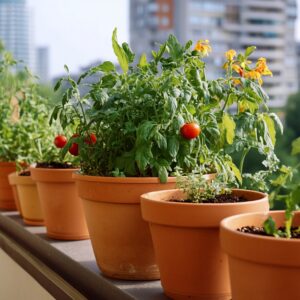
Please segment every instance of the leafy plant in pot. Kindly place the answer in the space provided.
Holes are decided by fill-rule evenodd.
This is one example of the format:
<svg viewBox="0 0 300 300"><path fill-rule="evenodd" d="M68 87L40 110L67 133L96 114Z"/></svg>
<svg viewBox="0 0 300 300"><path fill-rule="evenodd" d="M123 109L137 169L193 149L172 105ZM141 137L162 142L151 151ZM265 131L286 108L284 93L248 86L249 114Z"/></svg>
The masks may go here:
<svg viewBox="0 0 300 300"><path fill-rule="evenodd" d="M268 300L275 299L298 299L300 296L299 288L297 286L297 280L300 270L299 251L300 247L299 236L300 216L299 212L300 190L299 182L293 181L293 174L299 170L299 165L292 167L282 166L278 177L273 180L273 184L275 188L274 192L269 195L275 200L279 199L285 201L286 207L286 211L272 211L268 213L260 213L242 214L224 219L221 223L221 241L222 247L228 255L233 299L241 300L260 299ZM296 155L300 153L300 137L292 143L292 154Z"/></svg>
<svg viewBox="0 0 300 300"><path fill-rule="evenodd" d="M268 198L267 194L255 191L240 189L228 189L228 185L221 174L210 182L204 180L201 176L193 174L179 179L178 185L180 189L176 189L146 193L141 196L142 217L149 223L156 256L161 276L161 281L165 294L173 299L231 299L228 268L226 255L221 249L219 241L219 223L223 218L245 212L265 212L269 210Z"/></svg>
<svg viewBox="0 0 300 300"><path fill-rule="evenodd" d="M78 145L74 145L68 156L63 160L58 151L54 151L56 155L52 156L43 155L39 158L38 163L30 168L33 180L36 182L40 199L42 205L48 237L61 240L77 240L88 239L89 235L85 219L81 201L78 196L75 184L75 180L72 177L73 172L78 171L78 160L76 150ZM51 148L64 148L68 141L67 135L72 139L70 132L73 128L64 129L64 134L59 134L50 136L51 142Z"/></svg>
<svg viewBox="0 0 300 300"><path fill-rule="evenodd" d="M60 120L63 127L76 123L78 136L71 139L63 150L62 155L67 152L72 143L78 143L81 171L74 175L83 202L94 251L99 267L105 275L125 279L158 279L159 274L155 261L149 229L141 217L139 195L154 190L175 188L175 173L186 174L191 172L208 173L222 170L227 179L241 178L239 170L224 151L224 145L232 145L235 138L235 122L228 112L229 102L224 103L224 96L234 92L234 88L219 81L208 81L205 76L205 65L201 59L211 48L206 42L197 44L195 49L191 49L192 41L182 46L172 34L158 50L152 52L153 58L148 62L145 55L141 56L138 64L134 66L134 55L126 43L118 44L115 30L112 38L113 48L123 71L120 75L111 62L104 62L82 74L76 82L69 76L58 81L56 90L64 80L68 85L61 104L55 107L51 118ZM89 76L94 76L93 83L88 84L89 92L81 96L80 87L84 79ZM256 98L263 102L259 95L260 86L251 79L244 79L245 86L253 81ZM96 135L97 141L93 146L85 142L92 132ZM249 91L239 90L240 95L245 97ZM231 96L230 104L241 100ZM269 138L269 132L267 127L264 135ZM261 131L254 138L261 139Z"/></svg>

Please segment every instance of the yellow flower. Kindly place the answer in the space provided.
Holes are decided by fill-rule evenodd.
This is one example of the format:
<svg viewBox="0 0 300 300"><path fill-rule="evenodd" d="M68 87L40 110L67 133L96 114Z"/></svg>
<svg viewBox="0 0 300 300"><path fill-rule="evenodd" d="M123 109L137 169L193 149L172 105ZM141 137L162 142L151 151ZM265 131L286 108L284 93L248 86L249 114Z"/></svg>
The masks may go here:
<svg viewBox="0 0 300 300"><path fill-rule="evenodd" d="M225 56L228 61L233 61L233 60L236 55L236 51L232 49L230 50L228 50L225 54Z"/></svg>
<svg viewBox="0 0 300 300"><path fill-rule="evenodd" d="M257 80L260 85L262 85L263 82L261 77L261 73L255 70L251 70L251 71L246 72L244 75L245 78Z"/></svg>
<svg viewBox="0 0 300 300"><path fill-rule="evenodd" d="M194 50L195 50L203 54L203 56L208 56L209 54L212 50L211 46L209 44L209 40L199 40L196 44Z"/></svg>
<svg viewBox="0 0 300 300"><path fill-rule="evenodd" d="M262 75L264 75L268 76L267 75L271 76L273 75L271 71L269 69L266 63L266 59L262 57L260 58L259 58L256 64L255 72L256 71L258 72Z"/></svg>
<svg viewBox="0 0 300 300"><path fill-rule="evenodd" d="M232 81L235 86L240 85L241 85L241 80L237 78L232 78Z"/></svg>
<svg viewBox="0 0 300 300"><path fill-rule="evenodd" d="M232 69L242 77L244 76L244 69L239 66L238 64L234 64L232 67Z"/></svg>

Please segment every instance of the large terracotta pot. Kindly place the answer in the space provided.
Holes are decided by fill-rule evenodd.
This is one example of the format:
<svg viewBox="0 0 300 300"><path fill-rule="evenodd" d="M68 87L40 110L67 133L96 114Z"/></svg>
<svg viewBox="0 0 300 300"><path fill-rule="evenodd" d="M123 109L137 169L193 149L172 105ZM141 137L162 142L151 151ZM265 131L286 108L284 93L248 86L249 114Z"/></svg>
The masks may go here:
<svg viewBox="0 0 300 300"><path fill-rule="evenodd" d="M37 226L44 225L44 219L40 202L38 195L37 187L31 176L16 176L15 180L21 208L23 220L25 224L30 225Z"/></svg>
<svg viewBox="0 0 300 300"><path fill-rule="evenodd" d="M181 203L168 201L174 199L180 199L185 196L183 192L177 189L167 191L151 192L141 196L142 217L149 222L155 253L161 276L161 281L165 294L173 299L231 299L229 276L226 254L221 250L219 239L219 223L223 218L244 212L258 211L265 212L269 210L268 198L266 194L254 191L240 190L233 190L234 194L243 196L250 201L245 202L224 204L205 204Z"/></svg>
<svg viewBox="0 0 300 300"><path fill-rule="evenodd" d="M14 162L0 162L0 210L16 210L17 208L14 200L12 187L10 185L8 179L8 175L11 173L16 171L16 166Z"/></svg>
<svg viewBox="0 0 300 300"><path fill-rule="evenodd" d="M83 201L84 209L91 240L98 266L104 275L115 278L137 280L154 280L160 277L154 254L149 228L147 223L142 220L140 209L140 195L146 192L154 190L169 189L175 187L175 178L169 178L168 183L164 184L160 183L158 178L138 178L116 177L102 177L81 175L75 173L74 176L80 197Z"/></svg>
<svg viewBox="0 0 300 300"><path fill-rule="evenodd" d="M77 240L88 239L89 235L86 223L81 200L78 196L74 179L72 177L72 173L77 169L60 169L38 168L30 168L33 180L36 182L41 203L44 215L47 234L50 238L65 240Z"/></svg>
<svg viewBox="0 0 300 300"><path fill-rule="evenodd" d="M20 215L22 216L21 208L20 203L20 202L17 190L16 181L17 176L18 178L17 172L13 172L8 175L9 184L11 185L13 193L13 197L15 202L16 207Z"/></svg>
<svg viewBox="0 0 300 300"><path fill-rule="evenodd" d="M275 211L268 214L258 213L240 215L224 219L221 223L221 244L224 250L228 255L231 280L232 294L234 300L281 300L285 299L294 300L300 299L299 279L300 275L300 240L269 237L243 233L237 231L236 229L247 225L262 226L269 214L273 217L277 226L284 226L284 211ZM295 227L300 225L300 212L295 214L294 223Z"/></svg>

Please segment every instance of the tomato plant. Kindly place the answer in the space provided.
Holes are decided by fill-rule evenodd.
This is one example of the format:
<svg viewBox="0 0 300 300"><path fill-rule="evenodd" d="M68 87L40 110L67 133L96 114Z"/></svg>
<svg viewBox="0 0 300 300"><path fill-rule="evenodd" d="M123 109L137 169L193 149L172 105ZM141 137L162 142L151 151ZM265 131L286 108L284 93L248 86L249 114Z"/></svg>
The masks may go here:
<svg viewBox="0 0 300 300"><path fill-rule="evenodd" d="M80 149L81 172L88 175L113 176L158 176L163 183L168 177L178 173L182 174L216 172L225 174L224 180L245 187L256 183L258 189L264 190L268 187L264 183L268 175L278 168L278 160L274 152L277 129L281 130L281 123L276 115L268 112L267 104L268 98L261 86L262 76L270 74L265 61L260 58L253 67L248 58L256 47L250 47L238 55L232 50L226 53L226 76L213 80L208 80L205 73L205 64L202 58L211 51L209 44L193 46L191 40L182 46L173 34L152 53L152 59L143 54L135 65L135 55L126 43L118 44L116 29L112 37L112 45L122 71L118 72L113 63L106 61L87 70L75 81L69 74L58 81L55 87L56 91L64 81L67 87L59 105L55 106L50 120L59 120L64 128L76 123L76 131L82 136L77 139ZM266 156L261 171L254 174L243 174L243 164L250 150L255 150ZM87 142L90 132L96 132L97 143ZM89 89L85 94L81 94L81 85L86 86L85 80L89 80ZM235 161L231 158L236 154L240 157ZM183 125L186 123L196 123L193 125ZM202 128L197 128L196 124L200 124Z"/></svg>
<svg viewBox="0 0 300 300"><path fill-rule="evenodd" d="M67 143L67 138L63 135L57 135L54 140L54 143L57 148L63 148Z"/></svg>
<svg viewBox="0 0 300 300"><path fill-rule="evenodd" d="M186 123L182 126L180 130L181 134L184 138L189 140L198 137L201 132L200 126L196 123L190 122L192 123Z"/></svg>

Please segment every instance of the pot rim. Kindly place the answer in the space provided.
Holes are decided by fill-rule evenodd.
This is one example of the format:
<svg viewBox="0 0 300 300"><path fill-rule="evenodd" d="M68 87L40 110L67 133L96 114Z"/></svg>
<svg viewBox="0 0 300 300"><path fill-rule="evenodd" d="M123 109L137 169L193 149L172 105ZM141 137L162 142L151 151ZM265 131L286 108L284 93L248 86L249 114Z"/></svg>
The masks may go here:
<svg viewBox="0 0 300 300"><path fill-rule="evenodd" d="M171 196L180 197L184 192L179 189L170 189L172 190L167 190L152 192L141 195L141 205L142 215L144 219L151 224L155 224L167 226L202 228L218 228L221 220L227 217L245 212L262 211L267 211L269 207L268 198L267 194L250 190L234 189L232 190L246 197L245 193L247 193L249 201L233 203L184 203L167 201L173 197ZM162 199L158 198L162 195ZM152 196L156 199L151 199Z"/></svg>
<svg viewBox="0 0 300 300"><path fill-rule="evenodd" d="M78 171L77 171L73 173L73 178L80 181L90 181L95 182L95 181L99 182L118 183L160 183L159 177L122 177L104 176L100 176L96 175L96 176L82 174ZM176 177L169 176L167 182L170 183L176 182ZM210 179L216 175L213 173L211 174L206 174L207 179Z"/></svg>
<svg viewBox="0 0 300 300"><path fill-rule="evenodd" d="M228 217L222 220L220 224L220 227L225 230L231 233L232 234L242 237L246 237L255 240L259 241L260 240L273 240L274 242L295 243L299 243L300 239L277 238L273 236L265 236L241 232L236 230L237 228L233 229L230 225L230 223L238 219L252 216L255 217L260 217L265 220L270 216L282 215L286 212L283 210L279 210L277 211L271 211L263 213L261 212L257 212L245 213ZM244 224L246 225L241 225L244 226L251 226L251 224ZM295 212L296 214L300 214L300 210L299 212Z"/></svg>
<svg viewBox="0 0 300 300"><path fill-rule="evenodd" d="M150 192L142 195L140 196L147 201L158 203L161 205L172 205L176 206L184 205L190 207L197 207L201 206L208 207L227 206L246 205L250 202L254 201L259 202L264 202L266 197L268 197L269 196L265 193L252 190L240 189L232 189L232 191L251 192L256 193L262 197L256 200L250 200L241 202L223 203L205 203L175 202L167 200L163 200L151 199L147 198L155 194L162 194L166 192L170 192L174 191L174 193L176 192L183 191L179 189L169 189L171 190L166 190Z"/></svg>

